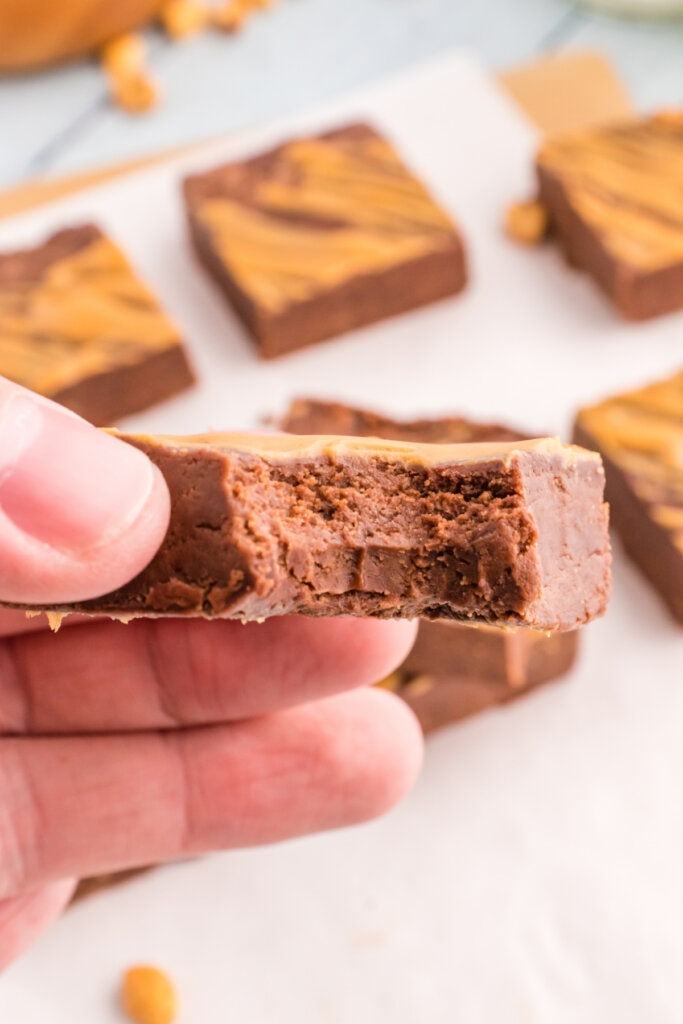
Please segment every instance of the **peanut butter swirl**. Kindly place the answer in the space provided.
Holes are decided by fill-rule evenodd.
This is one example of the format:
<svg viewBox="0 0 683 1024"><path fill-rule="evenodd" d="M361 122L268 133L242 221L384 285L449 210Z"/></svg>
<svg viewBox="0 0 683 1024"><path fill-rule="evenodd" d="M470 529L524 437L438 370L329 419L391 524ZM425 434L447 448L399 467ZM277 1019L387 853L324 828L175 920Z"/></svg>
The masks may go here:
<svg viewBox="0 0 683 1024"><path fill-rule="evenodd" d="M133 364L152 353L180 344L178 332L161 311L153 296L136 277L120 250L93 228L88 244L47 264L38 276L7 274L0 284L0 374L35 391L51 396L82 380L115 368ZM1 257L5 261L30 261L30 252Z"/></svg>
<svg viewBox="0 0 683 1024"><path fill-rule="evenodd" d="M573 209L599 237L606 250L615 258L641 272L655 271L683 260L683 112L673 112L604 129L550 139L542 147L538 156L538 167L561 180Z"/></svg>
<svg viewBox="0 0 683 1024"><path fill-rule="evenodd" d="M637 496L645 503L653 520L670 533L673 544L683 552L683 370L671 377L638 390L623 394L581 411L577 421L580 428L592 438L606 456L624 473Z"/></svg>
<svg viewBox="0 0 683 1024"><path fill-rule="evenodd" d="M255 174L248 193L208 197L199 206L198 217L213 237L214 246L236 280L253 299L273 313L332 288L357 275L376 272L455 244L455 227L450 219L405 167L391 146L369 129L364 133L346 135L342 132L317 138L295 140L274 152L266 169Z"/></svg>

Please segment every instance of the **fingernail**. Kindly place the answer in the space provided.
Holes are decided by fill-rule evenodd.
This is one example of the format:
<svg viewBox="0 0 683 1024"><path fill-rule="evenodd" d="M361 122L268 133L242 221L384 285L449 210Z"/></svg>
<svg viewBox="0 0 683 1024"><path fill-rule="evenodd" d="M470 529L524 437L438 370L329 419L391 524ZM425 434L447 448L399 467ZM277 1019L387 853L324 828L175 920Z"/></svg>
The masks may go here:
<svg viewBox="0 0 683 1024"><path fill-rule="evenodd" d="M136 520L151 492L154 476L153 466L140 451L50 403L23 393L17 393L8 398L0 416L0 510L23 533L51 546L76 553L112 539Z"/></svg>

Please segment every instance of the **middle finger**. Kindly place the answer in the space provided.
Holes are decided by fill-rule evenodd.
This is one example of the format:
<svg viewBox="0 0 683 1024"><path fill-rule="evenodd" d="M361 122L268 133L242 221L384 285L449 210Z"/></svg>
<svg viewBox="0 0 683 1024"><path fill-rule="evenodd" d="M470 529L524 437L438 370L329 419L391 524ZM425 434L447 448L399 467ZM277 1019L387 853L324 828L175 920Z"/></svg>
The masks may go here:
<svg viewBox="0 0 683 1024"><path fill-rule="evenodd" d="M17 636L0 641L0 734L45 734L147 730L239 720L263 714L372 683L388 674L405 657L415 636L410 623L352 619L311 619L292 617L245 625L235 621L171 620L137 620L128 624L101 621L72 630Z"/></svg>

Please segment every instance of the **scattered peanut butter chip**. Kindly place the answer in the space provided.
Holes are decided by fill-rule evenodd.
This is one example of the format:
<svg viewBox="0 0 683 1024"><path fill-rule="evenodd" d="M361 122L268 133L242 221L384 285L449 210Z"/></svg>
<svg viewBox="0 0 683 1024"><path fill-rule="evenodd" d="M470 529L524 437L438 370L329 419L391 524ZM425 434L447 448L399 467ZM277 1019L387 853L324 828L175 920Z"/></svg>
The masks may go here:
<svg viewBox="0 0 683 1024"><path fill-rule="evenodd" d="M171 1024L176 1019L178 1004L175 988L172 982L164 972L153 966L135 966L126 971L123 980L121 992L121 1005L127 1016L136 1024Z"/></svg>
<svg viewBox="0 0 683 1024"><path fill-rule="evenodd" d="M136 33L126 33L110 39L102 48L101 53L102 63L105 69L113 74L130 73L142 69L146 58L146 45L144 39Z"/></svg>
<svg viewBox="0 0 683 1024"><path fill-rule="evenodd" d="M118 106L131 113L142 113L154 107L158 100L158 89L145 69L146 47L143 37L134 33L127 33L111 39L102 49L101 54L102 63L108 77L111 96Z"/></svg>
<svg viewBox="0 0 683 1024"><path fill-rule="evenodd" d="M112 97L118 106L130 113L144 113L157 105L159 93L155 82L142 71L132 74L123 74L110 77L110 88Z"/></svg>
<svg viewBox="0 0 683 1024"><path fill-rule="evenodd" d="M177 40L185 38L201 30L205 25L208 19L209 13L205 5L198 0L167 0L160 12L160 19L165 31L170 38Z"/></svg>
<svg viewBox="0 0 683 1024"><path fill-rule="evenodd" d="M548 230L548 216L545 208L539 200L531 200L511 205L506 212L505 221L505 230L509 237L518 242L527 245L535 245L539 243L546 237Z"/></svg>
<svg viewBox="0 0 683 1024"><path fill-rule="evenodd" d="M212 11L212 22L214 26L222 31L231 33L236 32L241 28L248 14L250 9L247 4L238 0L228 0L230 1Z"/></svg>
<svg viewBox="0 0 683 1024"><path fill-rule="evenodd" d="M227 0L223 4L212 12L212 23L219 29L226 32L236 32L241 28L246 18L255 10L269 8L274 0Z"/></svg>

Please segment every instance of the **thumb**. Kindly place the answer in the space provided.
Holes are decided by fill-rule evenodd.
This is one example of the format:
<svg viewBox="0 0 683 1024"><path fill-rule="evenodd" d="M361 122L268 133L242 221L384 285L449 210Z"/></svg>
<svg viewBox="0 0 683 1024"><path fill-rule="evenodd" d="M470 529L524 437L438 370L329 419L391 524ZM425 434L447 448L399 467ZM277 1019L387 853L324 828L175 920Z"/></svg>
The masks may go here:
<svg viewBox="0 0 683 1024"><path fill-rule="evenodd" d="M31 604L57 604L94 597L114 589L133 578L152 559L168 528L170 500L163 476L139 450L103 432L58 405L0 378L0 601Z"/></svg>

